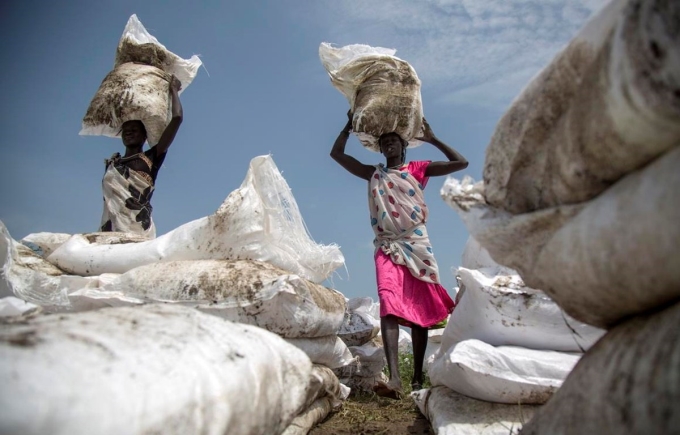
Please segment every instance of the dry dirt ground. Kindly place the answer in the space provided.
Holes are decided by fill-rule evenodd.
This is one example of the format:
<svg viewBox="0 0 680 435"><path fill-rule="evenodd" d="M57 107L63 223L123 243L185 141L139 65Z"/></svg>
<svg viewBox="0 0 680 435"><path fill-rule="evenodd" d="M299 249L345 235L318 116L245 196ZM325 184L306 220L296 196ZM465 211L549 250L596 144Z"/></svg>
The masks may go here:
<svg viewBox="0 0 680 435"><path fill-rule="evenodd" d="M427 435L434 434L428 421L419 411L414 402L408 395L401 401L382 398L374 394L359 394L350 396L341 409L333 413L319 425L311 431L309 435L375 435L379 434L392 435L407 435L412 434Z"/></svg>

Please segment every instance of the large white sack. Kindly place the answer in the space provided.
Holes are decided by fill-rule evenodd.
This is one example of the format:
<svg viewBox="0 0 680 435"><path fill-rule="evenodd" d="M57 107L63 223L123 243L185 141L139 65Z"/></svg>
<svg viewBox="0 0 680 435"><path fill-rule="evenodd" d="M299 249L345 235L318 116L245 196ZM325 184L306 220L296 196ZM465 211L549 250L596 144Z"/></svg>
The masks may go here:
<svg viewBox="0 0 680 435"><path fill-rule="evenodd" d="M521 215L513 215L485 204L483 184L473 184L468 177L461 182L449 177L442 189L442 197L458 212L470 232L489 252L497 262L517 270L528 286L543 290L571 316L580 321L599 327L608 327L629 316L662 306L680 298L680 237L680 188L680 148L675 148L641 170L629 174L597 197L583 204L561 206Z"/></svg>
<svg viewBox="0 0 680 435"><path fill-rule="evenodd" d="M182 85L180 92L186 89L194 79L202 63L198 56L194 55L189 59L184 59L171 52L153 36L149 34L136 15L135 13L129 18L117 48L114 68L128 62L134 62L154 66L161 69L169 74L175 75Z"/></svg>
<svg viewBox="0 0 680 435"><path fill-rule="evenodd" d="M613 0L586 24L563 51L531 82L501 119L486 151L484 174L487 201L494 206L517 214L567 204L583 202L595 197L625 175L642 167L680 143L680 33L678 27L680 5L677 1L659 0Z"/></svg>
<svg viewBox="0 0 680 435"><path fill-rule="evenodd" d="M677 434L680 429L680 414L677 407L680 401L680 304L676 304L662 311L634 318L617 326L607 333L580 361L555 395L534 417L524 428L522 434L534 435L587 434Z"/></svg>
<svg viewBox="0 0 680 435"><path fill-rule="evenodd" d="M92 290L74 295L94 299L101 299L112 305L157 302L184 304L224 319L258 326L285 337L323 337L335 334L344 320L345 298L341 293L306 280L267 263L248 260L195 260L157 263L139 267L123 274L99 290Z"/></svg>
<svg viewBox="0 0 680 435"><path fill-rule="evenodd" d="M148 33L136 16L132 15L129 19L118 46L114 68L104 79L92 100L83 119L80 135L102 135L119 138L121 125L128 120L141 120L146 127L148 144L153 145L157 143L171 118L169 90L170 77L174 74L182 85L181 93L192 83L202 62L196 55L189 59L183 59L168 50Z"/></svg>
<svg viewBox="0 0 680 435"><path fill-rule="evenodd" d="M0 220L0 297L14 296L31 303L45 307L56 308L67 308L71 306L69 294L79 290L102 287L100 277L85 277L68 275L63 271L53 265L29 248L13 240L4 224Z"/></svg>
<svg viewBox="0 0 680 435"><path fill-rule="evenodd" d="M385 353L380 339L377 337L365 344L360 346L350 346L349 349L352 355L356 359L356 363L345 366L334 370L334 373L340 378L360 377L375 378L381 373L386 365Z"/></svg>
<svg viewBox="0 0 680 435"><path fill-rule="evenodd" d="M279 337L260 328L228 322L185 307L157 306L110 308L84 313L40 316L19 324L5 325L0 329L0 383L4 386L0 398L0 432L30 434L137 434L148 433L273 434L282 432L300 411L308 394L312 365L305 354Z"/></svg>
<svg viewBox="0 0 680 435"><path fill-rule="evenodd" d="M75 235L51 254L47 259L62 269L74 274L86 276L108 273L123 273L136 267L157 262L206 259L247 259L267 262L313 282L322 282L344 263L344 259L337 245L321 245L314 242L308 232L290 188L276 166L270 155L256 157L251 160L248 172L242 185L228 196L215 214L187 223L164 235L146 242L110 246L91 243L81 235Z"/></svg>
<svg viewBox="0 0 680 435"><path fill-rule="evenodd" d="M322 397L313 402L312 405L295 418L282 434L283 435L307 435L311 430L325 419L329 415L333 408L332 402L329 397Z"/></svg>
<svg viewBox="0 0 680 435"><path fill-rule="evenodd" d="M348 99L353 116L353 130L363 145L374 151L379 152L378 139L382 134L396 132L405 140L409 141L409 148L421 144L414 138L422 136L423 129L422 119L423 115L420 87L421 83L414 69L405 61L394 56L396 50L358 44L341 47L335 47L328 43L322 43L319 48L319 55L322 63L330 77L331 83Z"/></svg>
<svg viewBox="0 0 680 435"><path fill-rule="evenodd" d="M307 396L303 409L310 406L318 399L324 397L330 397L333 407L340 407L350 394L350 389L341 383L331 368L321 365L313 365Z"/></svg>
<svg viewBox="0 0 680 435"><path fill-rule="evenodd" d="M138 120L143 123L147 134L147 140L150 146L156 145L171 119L171 105L169 89L171 76L158 68L147 65L132 63L126 63L117 67L105 77L90 103L82 122L81 135L101 135L113 137L118 137L123 123L133 120Z"/></svg>
<svg viewBox="0 0 680 435"><path fill-rule="evenodd" d="M481 401L466 397L442 386L412 392L411 396L422 414L427 417L436 435L503 435L516 434L519 430L534 414L539 407L531 405L500 404Z"/></svg>
<svg viewBox="0 0 680 435"><path fill-rule="evenodd" d="M563 313L562 309L543 292L525 286L518 275L488 275L496 269L471 270L464 268L459 268L457 273L466 289L451 317L443 333L441 350L445 351L457 343L469 339L474 339L482 341L493 346L518 346L532 349L574 352L582 352L588 349L603 335L605 331L580 322Z"/></svg>
<svg viewBox="0 0 680 435"><path fill-rule="evenodd" d="M344 321L336 334L344 341L347 346L360 346L377 336L380 331L380 320L373 317L370 313L373 303L371 298L355 298L347 300L347 310Z"/></svg>
<svg viewBox="0 0 680 435"><path fill-rule="evenodd" d="M518 404L544 404L558 388L580 358L580 354L574 354L541 350L534 350L511 346L503 346L495 347L477 340L465 340L438 355L429 365L428 372L432 386L444 386L469 397L490 402Z"/></svg>
<svg viewBox="0 0 680 435"><path fill-rule="evenodd" d="M355 362L355 360L347 346L339 337L332 335L331 336L312 338L285 338L285 341L295 346L307 354L311 361L315 364L323 365L331 369L335 369L347 366Z"/></svg>

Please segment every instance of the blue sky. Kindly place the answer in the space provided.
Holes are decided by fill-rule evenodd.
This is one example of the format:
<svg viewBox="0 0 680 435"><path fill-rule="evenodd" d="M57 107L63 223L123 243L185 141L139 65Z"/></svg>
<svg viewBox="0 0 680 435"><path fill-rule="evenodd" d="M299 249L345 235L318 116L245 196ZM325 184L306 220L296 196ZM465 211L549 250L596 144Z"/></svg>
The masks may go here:
<svg viewBox="0 0 680 435"><path fill-rule="evenodd" d="M39 231L74 233L96 231L101 218L101 182L105 158L124 149L119 139L78 135L83 114L103 78L112 69L116 46L129 16L136 13L149 32L169 49L184 58L199 53L205 66L182 96L185 120L159 174L153 201L155 222L159 236L188 221L213 213L228 194L242 183L251 157L270 153L291 187L310 232L316 242L340 244L349 274L340 269L332 285L349 297L376 296L371 228L368 217L365 182L347 173L328 156L334 139L345 123L348 103L331 85L318 57L318 45L325 41L342 45L360 43L397 49L397 55L413 64L421 79L424 112L437 136L469 158L469 169L454 175L481 177L485 149L500 116L525 85L578 30L588 17L603 5L603 0L364 0L254 1L177 1L53 2L13 1L3 4L0 31L2 37L0 78L3 89L1 126L0 217L16 240ZM438 196L444 179L433 178L425 192L431 215L428 227L445 286L450 290L456 285L452 268L458 267L467 232L459 218ZM364 163L379 163L382 156L365 150L353 136L346 150ZM443 159L442 154L427 144L409 151L407 159Z"/></svg>

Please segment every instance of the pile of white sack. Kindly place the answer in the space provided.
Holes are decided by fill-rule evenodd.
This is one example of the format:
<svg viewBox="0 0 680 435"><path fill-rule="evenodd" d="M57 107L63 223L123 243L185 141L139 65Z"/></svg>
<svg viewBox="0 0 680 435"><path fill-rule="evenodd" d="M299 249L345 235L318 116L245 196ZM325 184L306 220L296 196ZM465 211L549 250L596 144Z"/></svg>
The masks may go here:
<svg viewBox="0 0 680 435"><path fill-rule="evenodd" d="M467 423L451 413L452 419L447 419L440 415L438 409L457 408L459 412L467 407L466 416L470 418L478 409L486 412L490 410L505 416L498 422L490 422L489 416L483 416L472 426L479 428L492 424L501 432L509 424L521 424L518 404L527 414L534 411L536 405L544 404L560 386L584 352L600 338L604 331L579 322L565 314L544 292L526 287L514 270L497 265L475 239L469 238L463 254L462 265L458 270L457 277L460 285L457 296L457 305L445 329L440 333L431 330L430 341L439 340L427 361L429 379L437 394L422 391L414 396L424 414L429 416L432 422L451 431L467 429ZM480 405L479 401L505 405Z"/></svg>
<svg viewBox="0 0 680 435"><path fill-rule="evenodd" d="M388 378L385 373L386 359L380 328L380 305L369 297L360 297L347 300L347 309L343 323L338 332L338 336L348 347L354 359L353 363L334 370L341 383L358 392L371 392L378 381L387 382ZM399 353L412 353L412 338L409 333L400 328L398 342Z"/></svg>
<svg viewBox="0 0 680 435"><path fill-rule="evenodd" d="M319 48L320 59L331 80L332 85L347 98L352 114L352 130L364 146L371 150L379 152L378 138L383 134L395 132L403 139L409 142L409 147L419 146L420 142L416 138L423 135L423 113L420 88L421 83L413 67L405 61L395 56L396 50L359 44L337 47L327 43L322 43Z"/></svg>
<svg viewBox="0 0 680 435"><path fill-rule="evenodd" d="M195 77L202 63L198 56L193 56L189 59L183 59L165 48L157 39L148 33L136 15L132 15L129 19L119 43L116 54L114 69L105 77L90 104L82 123L81 135L103 135L113 137L120 136L120 129L123 123L130 120L141 120L147 131L149 145L155 145L170 121L171 103L168 90L172 74L181 82L183 92L189 86Z"/></svg>
<svg viewBox="0 0 680 435"><path fill-rule="evenodd" d="M582 357L555 394L523 428L522 434L605 433L673 433L680 425L680 415L673 404L680 402L680 339L677 331L680 324L680 188L680 102L677 91L680 85L680 3L657 0L614 0L596 15L542 73L531 82L500 121L486 154L483 183L448 179L442 190L442 197L459 212L472 236L501 264L516 269L527 286L542 289L568 315L591 326L608 329L605 335Z"/></svg>
<svg viewBox="0 0 680 435"><path fill-rule="evenodd" d="M0 432L42 433L47 432L69 433L75 428L101 433L158 431L236 433L306 433L350 394L333 372L356 362L338 333L347 312L344 295L319 284L345 261L337 246L316 245L307 232L291 191L269 155L253 158L243 186L231 193L215 214L189 223L153 240L138 241L132 234L104 233L67 235L47 233L32 234L19 242L14 241L0 221L0 296L14 297L1 300L0 312L10 315L0 329L1 378L13 380L6 385L2 408L14 417L0 419L5 425ZM14 413L10 401L45 410L45 415L31 421L24 413ZM146 385L157 385L157 390L136 395L135 403L129 402L123 392ZM119 397L103 406L85 406L107 396ZM187 389L171 390L176 378L186 379ZM37 388L39 380L56 370L61 372ZM92 381L80 382L83 370ZM138 426L120 428L132 421ZM233 380L225 383L221 373ZM33 308L28 314L16 315Z"/></svg>

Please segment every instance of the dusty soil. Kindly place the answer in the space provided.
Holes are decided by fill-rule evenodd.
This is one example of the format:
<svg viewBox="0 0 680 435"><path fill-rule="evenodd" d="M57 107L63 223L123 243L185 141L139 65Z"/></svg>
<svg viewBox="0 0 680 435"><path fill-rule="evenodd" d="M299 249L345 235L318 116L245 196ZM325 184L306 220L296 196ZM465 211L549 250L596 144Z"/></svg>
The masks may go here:
<svg viewBox="0 0 680 435"><path fill-rule="evenodd" d="M329 415L326 420L311 431L309 435L374 435L378 434L393 435L408 435L412 434L427 435L434 434L428 421L419 411L412 399L408 396L399 401L379 397L374 394L362 394L360 395L351 395L341 409Z"/></svg>

